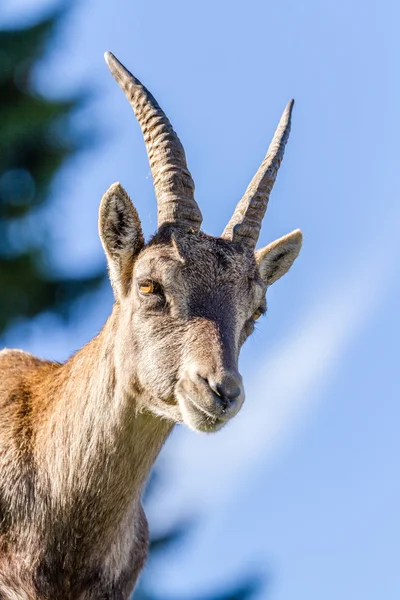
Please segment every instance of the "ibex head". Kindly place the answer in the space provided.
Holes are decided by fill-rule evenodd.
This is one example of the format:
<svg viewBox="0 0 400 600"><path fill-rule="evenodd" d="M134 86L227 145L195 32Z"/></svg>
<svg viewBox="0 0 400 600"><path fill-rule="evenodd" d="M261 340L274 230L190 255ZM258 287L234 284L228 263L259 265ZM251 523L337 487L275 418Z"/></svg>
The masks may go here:
<svg viewBox="0 0 400 600"><path fill-rule="evenodd" d="M158 204L158 231L146 246L144 242L139 217L128 196L120 184L113 184L102 198L99 221L100 236L107 256L110 276L117 302L118 330L116 337L116 366L126 391L139 397L150 411L176 422L183 422L195 430L214 431L220 428L239 411L244 399L242 380L238 370L238 357L241 346L254 329L254 323L266 309L266 289L287 272L300 251L303 236L298 229L256 252L255 247L272 188L282 159L289 132L293 100L286 108L265 158L220 238L215 238L200 231L202 216L194 197L194 184L186 163L184 150L168 119L152 95L110 52L105 57L111 72L127 96L143 131Z"/></svg>

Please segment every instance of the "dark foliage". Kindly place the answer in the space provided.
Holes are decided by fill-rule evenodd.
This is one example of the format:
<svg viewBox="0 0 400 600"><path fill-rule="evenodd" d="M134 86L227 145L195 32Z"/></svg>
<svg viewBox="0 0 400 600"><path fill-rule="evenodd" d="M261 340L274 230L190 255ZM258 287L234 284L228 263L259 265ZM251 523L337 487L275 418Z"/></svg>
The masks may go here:
<svg viewBox="0 0 400 600"><path fill-rule="evenodd" d="M185 543L185 539L190 533L194 524L194 520L184 520L164 532L157 535L152 534L150 542L150 563L149 567L145 568L138 585L132 597L132 600L177 600L169 596L156 594L149 590L153 581L153 573L151 568L152 560L166 560L169 552L173 551L175 547ZM265 588L265 581L256 574L240 579L239 584L236 577L236 582L227 584L223 590L204 595L200 595L195 592L191 593L185 600L251 600L260 594L261 589ZM161 484L160 471L155 471L149 481L144 498L146 505L146 499L152 496L159 494Z"/></svg>
<svg viewBox="0 0 400 600"><path fill-rule="evenodd" d="M261 580L256 576L252 576L243 580L238 584L228 584L224 591L210 593L202 596L195 593L191 594L189 598L185 598L185 600L250 600L260 593L263 586ZM163 557L173 546L184 540L190 528L184 523L158 537L153 535L150 545L150 554L151 558ZM152 574L151 569L145 570L133 595L131 600L176 600L169 596L155 594L149 591L149 585L152 580Z"/></svg>
<svg viewBox="0 0 400 600"><path fill-rule="evenodd" d="M102 280L104 273L95 273L79 279L50 272L46 266L44 258L50 251L47 233L43 224L43 211L51 199L51 186L54 176L67 159L79 149L80 143L71 133L67 123L82 99L77 97L61 101L51 100L36 92L32 83L32 71L43 54L62 14L58 13L35 26L23 29L0 31L0 335L16 321L31 318L45 311L52 311L66 318L72 303L84 294L94 289Z"/></svg>

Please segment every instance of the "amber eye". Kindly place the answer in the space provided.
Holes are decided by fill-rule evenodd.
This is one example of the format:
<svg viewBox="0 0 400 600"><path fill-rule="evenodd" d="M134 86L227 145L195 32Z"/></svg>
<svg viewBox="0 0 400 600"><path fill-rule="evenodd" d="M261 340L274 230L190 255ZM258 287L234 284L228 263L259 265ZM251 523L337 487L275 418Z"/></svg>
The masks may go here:
<svg viewBox="0 0 400 600"><path fill-rule="evenodd" d="M142 294L151 294L156 292L157 290L157 284L153 281L149 280L145 280L139 284L139 289Z"/></svg>
<svg viewBox="0 0 400 600"><path fill-rule="evenodd" d="M252 318L253 320L257 320L261 317L264 312L264 310L260 308L253 313Z"/></svg>

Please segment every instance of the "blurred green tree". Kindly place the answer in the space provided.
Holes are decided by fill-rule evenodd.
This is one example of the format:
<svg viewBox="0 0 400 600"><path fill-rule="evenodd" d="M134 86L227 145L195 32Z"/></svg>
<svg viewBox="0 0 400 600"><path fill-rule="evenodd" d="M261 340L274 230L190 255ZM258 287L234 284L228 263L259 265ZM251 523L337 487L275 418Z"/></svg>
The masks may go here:
<svg viewBox="0 0 400 600"><path fill-rule="evenodd" d="M132 596L132 600L174 600L163 593L162 596L154 592L152 565L154 560L165 560L165 556L177 546L184 542L190 532L193 520L189 521L183 521L157 534L151 533L149 557L150 556L149 564L144 570L139 580L139 582ZM184 600L250 600L260 594L261 589L265 590L265 584L268 583L263 576L262 580L256 573L247 576L238 583L230 583L226 585L224 591L214 592L200 596L194 593ZM155 471L151 476L144 495L144 502L146 506L147 499L159 493L157 489L160 485L159 471Z"/></svg>
<svg viewBox="0 0 400 600"><path fill-rule="evenodd" d="M47 266L45 259L51 251L43 224L42 212L51 199L51 185L54 177L65 161L81 148L83 141L73 137L68 123L83 98L77 97L62 101L49 99L36 91L32 81L32 71L43 55L63 13L59 12L33 26L21 29L0 30L0 336L15 322L34 317L43 312L49 311L65 317L76 299L96 288L103 279L104 271L79 278L60 276ZM259 589L258 580L250 579L225 593L209 595L200 599L194 595L191 600L250 600ZM172 545L180 542L188 530L187 525L181 525L151 540L150 554L157 558L164 555ZM152 578L151 569L146 571L133 595L134 600L166 600L149 592L149 583Z"/></svg>
<svg viewBox="0 0 400 600"><path fill-rule="evenodd" d="M262 580L255 576L249 576L238 584L228 584L227 591L215 592L201 596L192 593L186 600L250 600L260 593ZM165 559L165 554L175 545L182 541L187 534L190 528L184 523L173 528L165 534L158 536L152 536L150 543L150 559L156 559L160 558ZM173 600L171 597L161 596L151 591L151 584L153 577L151 569L145 569L135 591L132 596L132 600Z"/></svg>
<svg viewBox="0 0 400 600"><path fill-rule="evenodd" d="M55 273L46 266L45 258L52 253L43 221L43 210L50 201L51 184L56 173L68 158L80 148L80 142L68 126L68 121L80 104L82 97L76 97L62 101L51 100L36 91L32 81L32 71L43 55L62 15L60 11L36 25L22 29L0 30L0 335L17 320L29 319L45 311L51 311L65 317L74 301L86 293L96 288L104 277L104 270L79 279Z"/></svg>

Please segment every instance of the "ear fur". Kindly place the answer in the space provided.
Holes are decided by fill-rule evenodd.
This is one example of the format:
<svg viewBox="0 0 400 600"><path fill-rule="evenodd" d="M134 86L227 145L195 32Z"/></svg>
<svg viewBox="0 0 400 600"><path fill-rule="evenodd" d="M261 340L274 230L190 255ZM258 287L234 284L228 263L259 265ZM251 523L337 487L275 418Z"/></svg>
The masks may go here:
<svg viewBox="0 0 400 600"><path fill-rule="evenodd" d="M107 258L110 278L114 293L117 300L128 294L131 282L133 265L135 257L140 251L144 244L144 240L139 217L128 195L120 183L113 183L103 196L100 204L99 215L99 235Z"/></svg>
<svg viewBox="0 0 400 600"><path fill-rule="evenodd" d="M302 244L302 232L298 229L276 240L267 246L255 252L256 261L259 267L261 276L266 285L269 286L280 278L289 270L300 251Z"/></svg>

